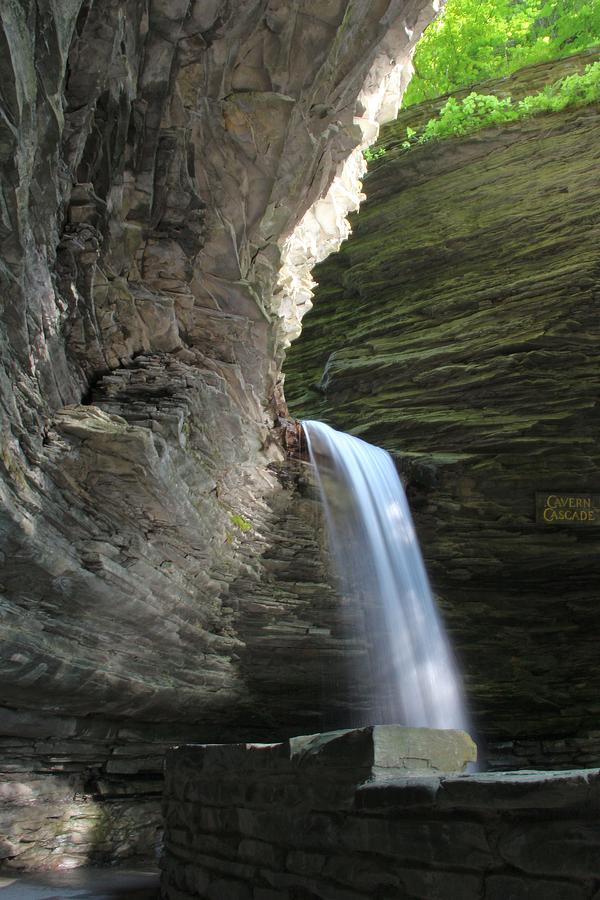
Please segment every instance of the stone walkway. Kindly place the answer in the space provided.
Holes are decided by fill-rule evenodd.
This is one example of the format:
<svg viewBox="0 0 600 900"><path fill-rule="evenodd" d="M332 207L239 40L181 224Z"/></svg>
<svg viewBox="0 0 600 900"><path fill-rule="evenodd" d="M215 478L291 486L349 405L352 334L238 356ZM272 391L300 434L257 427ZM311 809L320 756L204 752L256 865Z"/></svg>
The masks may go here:
<svg viewBox="0 0 600 900"><path fill-rule="evenodd" d="M0 875L0 900L157 900L159 893L159 878L157 870L149 867L142 869L116 869L82 868L65 871L48 872L24 875L5 873Z"/></svg>

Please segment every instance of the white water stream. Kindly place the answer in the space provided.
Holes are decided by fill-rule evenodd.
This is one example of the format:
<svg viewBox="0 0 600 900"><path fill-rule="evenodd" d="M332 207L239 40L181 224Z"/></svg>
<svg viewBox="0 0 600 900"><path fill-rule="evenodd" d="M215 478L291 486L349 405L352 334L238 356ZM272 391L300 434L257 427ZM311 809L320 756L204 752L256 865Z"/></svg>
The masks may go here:
<svg viewBox="0 0 600 900"><path fill-rule="evenodd" d="M316 421L303 421L302 425L324 504L330 546L343 594L361 605L368 652L362 677L372 685L372 708L369 712L370 721L358 724L398 724L445 729L450 728L468 729L461 684L447 639L435 607L404 490L391 457L386 451Z"/></svg>

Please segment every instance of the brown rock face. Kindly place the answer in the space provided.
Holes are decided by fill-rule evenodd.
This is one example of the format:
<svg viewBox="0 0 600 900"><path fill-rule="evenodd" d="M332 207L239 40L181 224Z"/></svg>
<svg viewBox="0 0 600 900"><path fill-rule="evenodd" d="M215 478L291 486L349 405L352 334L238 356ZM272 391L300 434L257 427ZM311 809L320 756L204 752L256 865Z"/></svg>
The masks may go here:
<svg viewBox="0 0 600 900"><path fill-rule="evenodd" d="M4 651L1 667L6 782L11 805L4 854L14 865L59 863L68 847L75 862L143 848L164 745L183 738L267 734L309 730L319 717L320 646L340 654L323 621L329 614L314 530L304 519L296 480L271 466L284 458L273 427L282 408L279 372L283 347L297 327L296 295L281 285L280 269L307 265L302 253L287 261L286 243L309 208L324 196L387 102L385 86L401 89L413 45L434 10L427 0L303 0L291 4L272 0L74 0L54 2L3 3L0 12L0 162L3 174L0 201L2 324L0 339L0 547ZM129 794L151 805L123 835L94 819L92 799ZM29 819L32 798L55 796L44 780L58 774L64 824ZM71 841L69 797L87 796L91 827Z"/></svg>
<svg viewBox="0 0 600 900"><path fill-rule="evenodd" d="M498 765L597 765L600 751L598 725L600 675L595 638L599 623L600 522L536 521L536 491L573 513L589 494L600 494L600 455L598 447L598 201L597 152L599 133L597 104L528 119L461 138L400 150L408 126L421 127L440 102L405 111L384 133L380 144L388 149L365 180L367 199L341 252L317 268L315 306L286 362L286 393L293 415L322 419L393 451L405 473L421 541L439 602L466 673L466 685L479 730L498 746L490 759ZM477 92L524 95L599 57L591 52L557 64L524 70L514 78L476 86Z"/></svg>

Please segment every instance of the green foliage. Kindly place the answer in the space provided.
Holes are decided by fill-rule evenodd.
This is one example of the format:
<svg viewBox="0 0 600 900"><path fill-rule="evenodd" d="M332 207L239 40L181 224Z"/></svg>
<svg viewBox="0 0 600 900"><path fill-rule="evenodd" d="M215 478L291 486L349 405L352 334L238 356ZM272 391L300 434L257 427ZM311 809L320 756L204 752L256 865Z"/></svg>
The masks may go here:
<svg viewBox="0 0 600 900"><path fill-rule="evenodd" d="M600 100L600 61L587 66L582 74L574 74L563 78L536 94L515 102L509 98L501 99L493 95L481 95L473 92L463 99L449 98L436 118L430 119L417 137L413 129L407 127L407 139L402 145L403 149L409 149L416 144L423 144L433 140L473 133L482 128L506 123L521 118L546 112L555 112L571 106L579 106Z"/></svg>
<svg viewBox="0 0 600 900"><path fill-rule="evenodd" d="M426 31L418 45L414 58L415 72L404 98L405 107L469 85L477 81L509 74L522 66L564 56L600 43L600 0L486 0L448 0L442 14Z"/></svg>
<svg viewBox="0 0 600 900"><path fill-rule="evenodd" d="M473 92L461 101L451 97L442 108L438 116L428 121L422 133L417 139L417 143L422 144L434 139L438 139L454 135L463 135L487 126L504 122L516 118L516 110L510 99L501 100L492 95L480 95Z"/></svg>
<svg viewBox="0 0 600 900"><path fill-rule="evenodd" d="M252 524L242 516L236 513L231 513L230 517L232 524L239 528L242 532L246 532L252 528Z"/></svg>
<svg viewBox="0 0 600 900"><path fill-rule="evenodd" d="M385 148L381 147L378 148L368 147L363 150L364 159L368 162L378 159L384 156L386 152Z"/></svg>

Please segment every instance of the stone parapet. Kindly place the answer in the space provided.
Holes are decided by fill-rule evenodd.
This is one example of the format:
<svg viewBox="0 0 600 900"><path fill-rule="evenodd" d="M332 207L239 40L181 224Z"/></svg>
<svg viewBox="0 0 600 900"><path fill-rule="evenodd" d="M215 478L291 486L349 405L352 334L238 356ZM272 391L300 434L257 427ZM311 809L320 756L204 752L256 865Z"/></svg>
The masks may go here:
<svg viewBox="0 0 600 900"><path fill-rule="evenodd" d="M373 900L598 900L600 896L600 830L596 821L600 798L600 770L462 774L458 771L471 756L471 741L463 733L377 728L297 738L276 745L183 746L168 753L164 807L166 823L162 884L162 900ZM434 748L429 761L413 752L434 736ZM389 751L394 743L401 750L396 758Z"/></svg>

